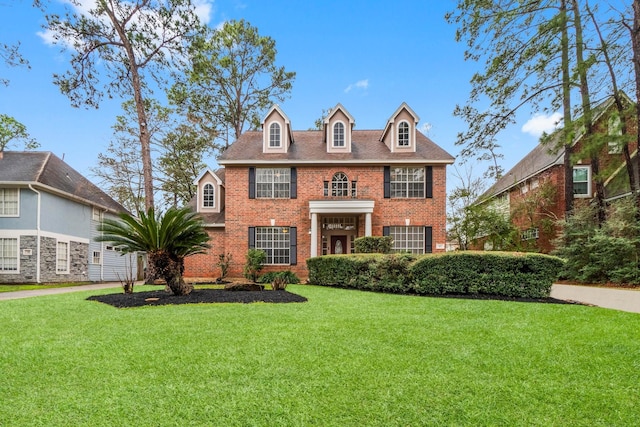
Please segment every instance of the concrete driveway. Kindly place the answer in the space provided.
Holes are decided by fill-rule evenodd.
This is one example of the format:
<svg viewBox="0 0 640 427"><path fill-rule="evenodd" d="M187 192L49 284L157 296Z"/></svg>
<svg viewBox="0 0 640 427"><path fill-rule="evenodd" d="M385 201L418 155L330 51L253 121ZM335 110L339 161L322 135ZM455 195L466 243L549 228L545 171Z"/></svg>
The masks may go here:
<svg viewBox="0 0 640 427"><path fill-rule="evenodd" d="M575 301L600 307L636 313L640 313L640 289L626 289L571 285L557 284L553 284L550 297L563 300Z"/></svg>

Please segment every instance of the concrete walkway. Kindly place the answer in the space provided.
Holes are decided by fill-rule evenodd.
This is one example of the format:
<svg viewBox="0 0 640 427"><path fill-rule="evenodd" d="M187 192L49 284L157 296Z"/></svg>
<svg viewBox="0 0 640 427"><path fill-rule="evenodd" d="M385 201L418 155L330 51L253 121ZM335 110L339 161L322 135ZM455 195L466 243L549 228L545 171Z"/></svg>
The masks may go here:
<svg viewBox="0 0 640 427"><path fill-rule="evenodd" d="M118 282L110 282L106 283L83 285L68 287L32 290L28 290L11 292L0 292L0 301L5 300L18 299L38 296L60 294L65 293L112 288L118 288L122 285Z"/></svg>
<svg viewBox="0 0 640 427"><path fill-rule="evenodd" d="M623 289L587 286L553 284L550 296L557 299L580 302L600 307L636 313L640 313L640 289Z"/></svg>

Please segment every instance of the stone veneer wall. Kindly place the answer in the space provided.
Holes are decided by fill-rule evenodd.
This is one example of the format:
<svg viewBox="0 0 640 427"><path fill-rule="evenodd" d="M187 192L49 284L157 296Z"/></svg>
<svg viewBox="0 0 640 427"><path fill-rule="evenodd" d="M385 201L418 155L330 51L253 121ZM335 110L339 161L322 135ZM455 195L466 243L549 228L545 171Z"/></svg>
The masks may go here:
<svg viewBox="0 0 640 427"><path fill-rule="evenodd" d="M56 274L56 244L57 240L52 238L41 237L41 283L73 282L88 281L88 254L89 244L71 241L69 246L70 254L69 274Z"/></svg>
<svg viewBox="0 0 640 427"><path fill-rule="evenodd" d="M37 257L36 236L31 236L21 235L20 240L19 254L20 260L20 273L18 274L4 273L0 274L0 283L8 284L13 283L36 283L36 263ZM24 255L24 249L31 249L31 255Z"/></svg>

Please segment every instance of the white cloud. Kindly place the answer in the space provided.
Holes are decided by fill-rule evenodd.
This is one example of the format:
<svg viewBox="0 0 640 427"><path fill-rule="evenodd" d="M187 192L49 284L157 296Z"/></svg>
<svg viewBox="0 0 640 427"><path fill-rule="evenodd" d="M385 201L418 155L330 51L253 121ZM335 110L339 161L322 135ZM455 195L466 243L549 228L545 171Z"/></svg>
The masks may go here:
<svg viewBox="0 0 640 427"><path fill-rule="evenodd" d="M432 124L427 122L424 122L418 129L419 131L425 135L428 136L432 128Z"/></svg>
<svg viewBox="0 0 640 427"><path fill-rule="evenodd" d="M73 40L64 38L52 31L47 29L36 33L43 41L46 45L63 45L66 49L74 50ZM195 14L203 24L209 24L213 11L213 0L194 0L192 3ZM60 2L68 6L77 14L83 16L89 16L91 11L96 8L96 0L80 0L76 1L66 0L60 0ZM135 23L141 18L137 14L131 22ZM100 20L107 22L109 19L103 16ZM162 29L157 29L159 35ZM108 22L106 26L111 26ZM127 4L126 0L123 4Z"/></svg>
<svg viewBox="0 0 640 427"><path fill-rule="evenodd" d="M556 129L560 123L562 118L562 113L557 112L550 115L538 114L535 115L522 126L522 132L527 133L535 137L540 137L544 133L550 133Z"/></svg>
<svg viewBox="0 0 640 427"><path fill-rule="evenodd" d="M356 82L357 83L351 84L344 90L345 93L349 93L353 88L365 90L368 88L369 83L368 79L364 79Z"/></svg>

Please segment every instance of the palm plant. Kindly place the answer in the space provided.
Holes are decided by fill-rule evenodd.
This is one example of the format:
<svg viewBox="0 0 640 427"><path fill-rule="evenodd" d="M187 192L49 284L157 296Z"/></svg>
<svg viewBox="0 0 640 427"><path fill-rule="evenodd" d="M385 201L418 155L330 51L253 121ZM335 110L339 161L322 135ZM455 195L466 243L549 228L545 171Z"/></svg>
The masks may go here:
<svg viewBox="0 0 640 427"><path fill-rule="evenodd" d="M172 208L168 210L162 215L156 216L153 208L149 209L147 213L141 212L139 219L125 213L119 214L120 220L104 219L99 229L103 234L95 240L109 242L126 253L142 251L147 253L148 261L160 277L164 279L174 295L188 295L193 289L193 285L185 283L183 278L184 266L184 258L191 255L202 253L210 247L207 242L210 238L204 229L202 219L189 208L185 207L180 209Z"/></svg>

